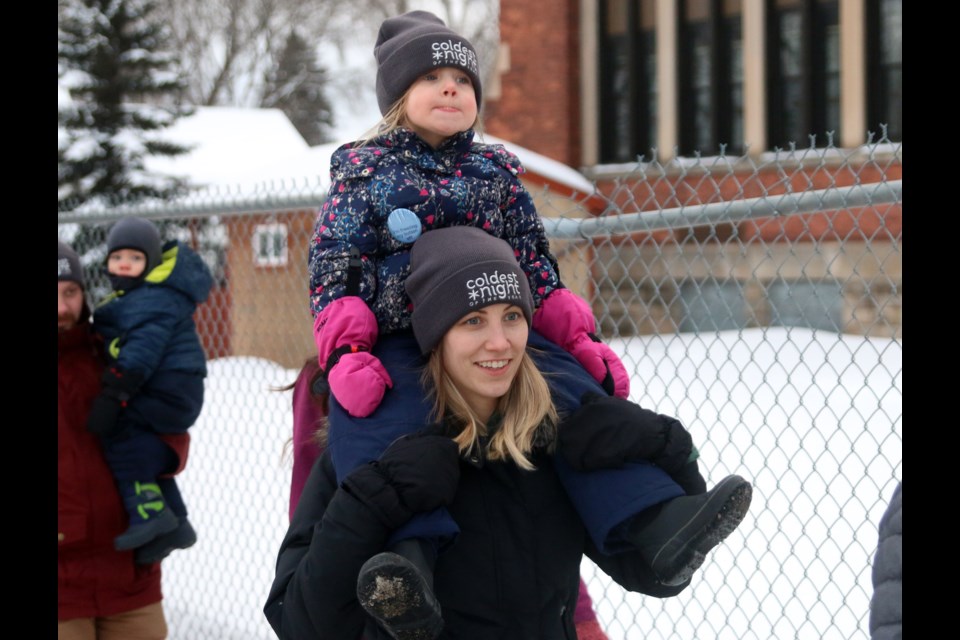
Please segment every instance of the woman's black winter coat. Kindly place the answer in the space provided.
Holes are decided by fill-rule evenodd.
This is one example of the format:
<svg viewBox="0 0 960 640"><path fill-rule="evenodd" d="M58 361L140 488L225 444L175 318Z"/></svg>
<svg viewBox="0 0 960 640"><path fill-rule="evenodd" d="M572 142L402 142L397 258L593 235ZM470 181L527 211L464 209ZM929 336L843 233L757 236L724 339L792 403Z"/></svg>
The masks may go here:
<svg viewBox="0 0 960 640"><path fill-rule="evenodd" d="M462 531L456 541L439 556L435 570L435 589L446 625L442 638L557 639L576 640L573 616L577 598L581 560L584 553L625 589L658 597L675 596L690 583L671 588L658 584L638 554L631 552L605 557L593 546L554 471L551 458L541 452L530 457L538 469L526 472L512 463L488 461L474 464L461 460L461 479L454 502L448 508ZM280 550L274 580L263 612L281 640L382 638L356 599L356 581L362 563L383 549L390 532L368 506L345 490L338 490L330 457L325 453L315 464Z"/></svg>

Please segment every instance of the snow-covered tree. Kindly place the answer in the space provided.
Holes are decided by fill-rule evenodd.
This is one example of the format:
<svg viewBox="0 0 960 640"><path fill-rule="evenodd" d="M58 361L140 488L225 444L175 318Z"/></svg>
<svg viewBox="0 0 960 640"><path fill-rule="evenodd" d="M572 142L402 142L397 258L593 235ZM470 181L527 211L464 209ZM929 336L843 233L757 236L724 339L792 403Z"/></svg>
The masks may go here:
<svg viewBox="0 0 960 640"><path fill-rule="evenodd" d="M145 169L144 159L149 156L170 156L184 153L187 149L163 139L163 130L185 113L176 102L184 83L174 55L167 46L168 32L155 13L155 0L58 0L58 90L58 200L60 210L69 210L92 200L105 204L132 201L148 197L169 197L183 190L184 182L174 177L152 174Z"/></svg>
<svg viewBox="0 0 960 640"><path fill-rule="evenodd" d="M316 145L328 141L328 136L333 124L332 107L325 94L327 75L325 70L318 64L316 51L295 30L291 30L275 69L267 75L263 106L282 110L309 145Z"/></svg>

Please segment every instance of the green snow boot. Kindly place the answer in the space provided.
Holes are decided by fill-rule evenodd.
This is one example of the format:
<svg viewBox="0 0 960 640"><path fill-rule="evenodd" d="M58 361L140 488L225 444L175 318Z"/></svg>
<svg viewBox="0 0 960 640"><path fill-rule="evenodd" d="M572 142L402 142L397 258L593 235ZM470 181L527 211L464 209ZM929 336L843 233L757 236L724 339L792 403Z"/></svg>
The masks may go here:
<svg viewBox="0 0 960 640"><path fill-rule="evenodd" d="M119 490L130 519L130 524L127 530L115 538L114 543L115 549L119 551L137 548L153 540L178 528L179 520L167 506L157 482L126 481L119 483Z"/></svg>
<svg viewBox="0 0 960 640"><path fill-rule="evenodd" d="M135 563L140 564L148 564L162 561L174 550L186 549L194 545L197 540L197 535L189 520L183 516L179 521L179 526L171 532L159 536L135 550Z"/></svg>

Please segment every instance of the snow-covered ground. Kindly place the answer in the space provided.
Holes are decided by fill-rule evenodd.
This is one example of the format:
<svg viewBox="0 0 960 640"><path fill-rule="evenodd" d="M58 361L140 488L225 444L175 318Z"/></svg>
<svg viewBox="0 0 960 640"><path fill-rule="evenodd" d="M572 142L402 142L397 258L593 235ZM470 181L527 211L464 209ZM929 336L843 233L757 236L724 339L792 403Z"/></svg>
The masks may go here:
<svg viewBox="0 0 960 640"><path fill-rule="evenodd" d="M611 638L719 638L768 640L772 638L866 639L871 582L870 567L877 540L876 524L897 481L902 478L902 344L898 341L780 328L701 334L650 336L610 344L644 373L633 380L633 398L649 408L679 416L694 434L708 480L714 483L728 473L739 473L755 482L754 501L745 522L707 561L688 590L676 598L663 601L625 592L585 560L582 567L599 615ZM286 529L291 462L283 449L292 432L290 393L271 390L294 381L297 372L258 358L236 357L210 361L205 410L194 429L191 457L180 483L200 539L193 548L175 553L164 562L165 602L172 640L274 638L261 610L272 580L276 553Z"/></svg>

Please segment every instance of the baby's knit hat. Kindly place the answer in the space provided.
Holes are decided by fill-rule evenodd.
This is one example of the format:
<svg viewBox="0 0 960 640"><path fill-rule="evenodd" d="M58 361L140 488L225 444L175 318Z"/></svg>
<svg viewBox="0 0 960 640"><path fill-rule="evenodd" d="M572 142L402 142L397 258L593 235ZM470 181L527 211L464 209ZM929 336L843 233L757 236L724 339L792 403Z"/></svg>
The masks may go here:
<svg viewBox="0 0 960 640"><path fill-rule="evenodd" d="M528 281L518 263L513 250L508 243L478 228L463 226L455 226L428 231L413 244L410 254L410 273L404 285L413 305L412 324L414 334L423 354L429 353L441 340L448 329L469 312L497 303L515 304L521 308L529 326L532 318L533 303Z"/></svg>
<svg viewBox="0 0 960 640"><path fill-rule="evenodd" d="M477 53L470 42L445 25L441 19L427 11L417 10L384 20L380 28L374 50L378 66L376 80L376 94L381 113L385 115L415 81L432 69L442 67L456 67L465 72L471 79L478 108L481 103L481 86Z"/></svg>
<svg viewBox="0 0 960 640"><path fill-rule="evenodd" d="M159 232L156 226L148 220L136 217L127 217L118 221L110 230L107 237L107 246L108 254L120 249L134 249L143 252L148 260L142 276L149 274L151 270L160 265L162 261L162 244Z"/></svg>
<svg viewBox="0 0 960 640"><path fill-rule="evenodd" d="M81 288L85 288L84 276L78 254L68 245L62 241L58 240L58 281L71 281L79 284Z"/></svg>

